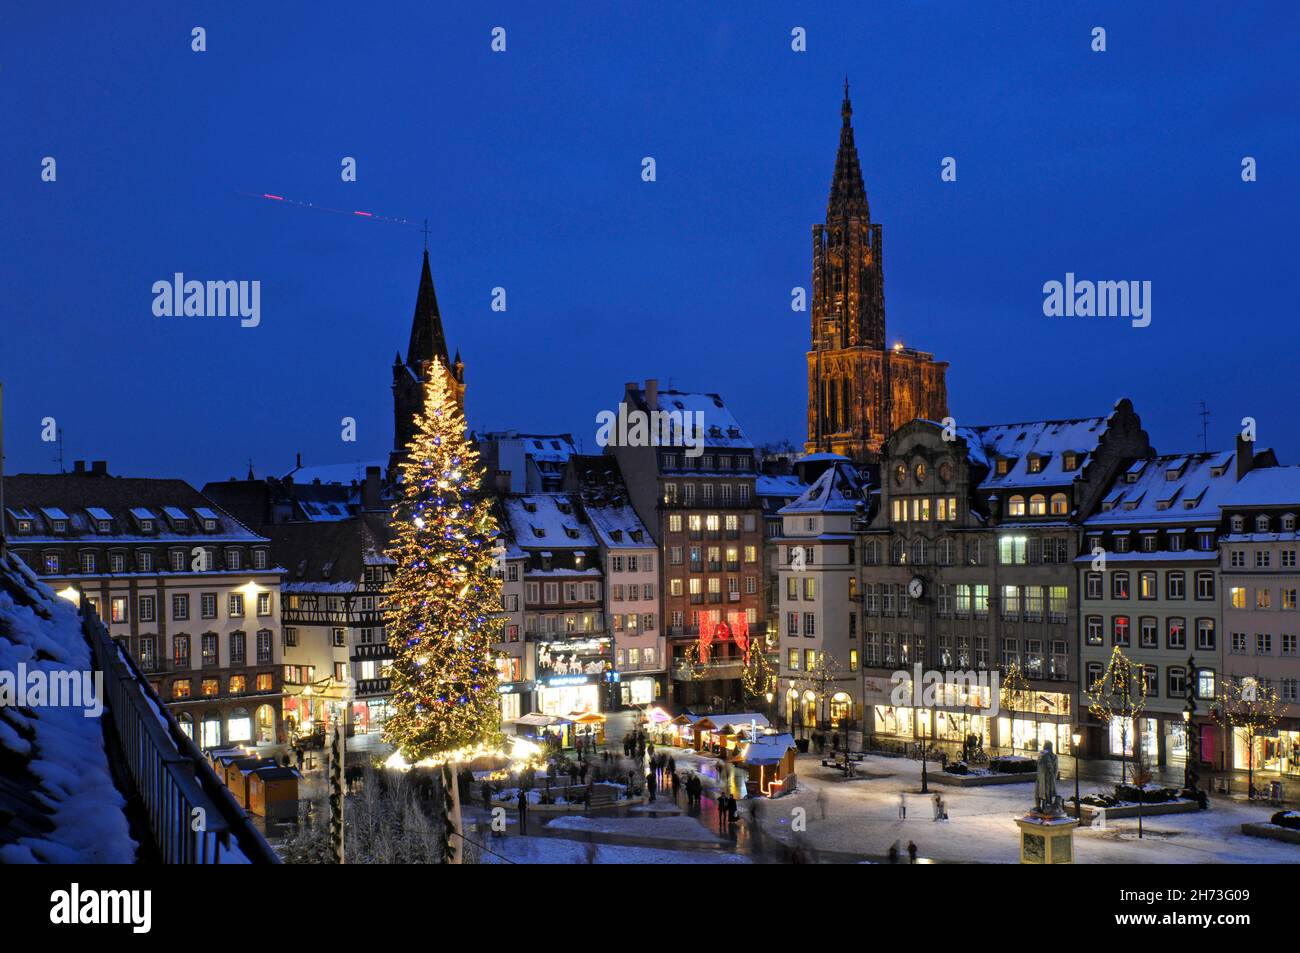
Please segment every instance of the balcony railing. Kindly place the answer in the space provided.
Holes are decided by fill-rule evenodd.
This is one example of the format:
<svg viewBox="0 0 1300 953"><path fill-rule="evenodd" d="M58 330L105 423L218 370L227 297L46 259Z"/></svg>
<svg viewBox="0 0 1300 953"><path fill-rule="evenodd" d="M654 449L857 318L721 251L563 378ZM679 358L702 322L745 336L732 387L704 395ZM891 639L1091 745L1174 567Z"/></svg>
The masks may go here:
<svg viewBox="0 0 1300 953"><path fill-rule="evenodd" d="M113 640L84 598L81 605L83 628L93 653L97 669L103 673L105 703L120 754L136 790L158 852L165 863L217 864L236 847L252 864L279 864L280 859L251 824L229 790L221 783L190 738L181 729L165 705L153 691L128 652ZM204 819L200 830L194 830L196 817Z"/></svg>

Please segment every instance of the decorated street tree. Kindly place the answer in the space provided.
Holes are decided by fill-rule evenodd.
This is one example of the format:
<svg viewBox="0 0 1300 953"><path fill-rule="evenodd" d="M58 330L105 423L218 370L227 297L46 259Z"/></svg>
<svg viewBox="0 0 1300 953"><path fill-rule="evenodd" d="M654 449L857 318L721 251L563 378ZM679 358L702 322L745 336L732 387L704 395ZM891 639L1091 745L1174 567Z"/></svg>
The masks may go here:
<svg viewBox="0 0 1300 953"><path fill-rule="evenodd" d="M750 643L744 658L744 666L742 670L742 688L747 699L752 702L764 701L770 704L770 696L775 690L777 670L762 644Z"/></svg>
<svg viewBox="0 0 1300 953"><path fill-rule="evenodd" d="M1140 715L1145 708L1147 693L1147 680L1144 666L1134 662L1125 655L1119 646L1115 646L1105 669L1085 693L1090 713L1109 728L1116 718L1120 727L1122 766L1121 783L1127 783L1128 751L1132 742L1134 753L1140 752L1140 738L1136 738L1136 729ZM1135 760L1140 764L1140 757Z"/></svg>
<svg viewBox="0 0 1300 953"><path fill-rule="evenodd" d="M1211 714L1219 725L1239 736L1247 746L1248 760L1248 781L1250 796L1254 797L1253 772L1253 759L1256 739L1270 734L1276 726L1280 718L1278 693L1255 676L1246 676L1238 679L1226 677L1221 680L1219 692L1211 709Z"/></svg>
<svg viewBox="0 0 1300 953"><path fill-rule="evenodd" d="M425 763L442 766L454 804L449 823L457 822L456 762L498 749L501 742L497 674L491 644L500 640L500 580L494 573L493 549L498 532L488 499L479 494L478 452L466 440L464 419L441 366L436 360L427 375L423 410L416 417L416 430L401 468L400 497L392 516L393 537L388 552L397 565L386 594L388 640L395 654L391 671L393 711L385 723L385 737L408 764Z"/></svg>
<svg viewBox="0 0 1300 953"><path fill-rule="evenodd" d="M1034 695L1017 661L1012 661L1006 668L1001 681L999 704L1001 709L1009 713L1009 721L1012 731L1011 745L1013 756L1017 750L1015 725L1018 712L1023 725L1024 713L1032 709Z"/></svg>
<svg viewBox="0 0 1300 953"><path fill-rule="evenodd" d="M834 657L823 651L818 651L812 666L807 669L797 683L797 687L801 695L811 691L815 700L815 728L830 718L825 704L832 695L844 677L843 671Z"/></svg>

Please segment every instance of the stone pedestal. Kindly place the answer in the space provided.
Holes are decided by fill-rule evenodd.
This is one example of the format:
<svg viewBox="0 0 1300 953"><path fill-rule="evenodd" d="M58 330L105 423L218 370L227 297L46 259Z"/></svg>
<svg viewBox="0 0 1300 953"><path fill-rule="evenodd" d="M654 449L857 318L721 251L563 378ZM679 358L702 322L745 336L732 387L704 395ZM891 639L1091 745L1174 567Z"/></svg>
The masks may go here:
<svg viewBox="0 0 1300 953"><path fill-rule="evenodd" d="M1073 833L1079 822L1074 818L1063 815L1048 815L1032 812L1015 820L1020 830L1020 864L1070 864L1074 862Z"/></svg>

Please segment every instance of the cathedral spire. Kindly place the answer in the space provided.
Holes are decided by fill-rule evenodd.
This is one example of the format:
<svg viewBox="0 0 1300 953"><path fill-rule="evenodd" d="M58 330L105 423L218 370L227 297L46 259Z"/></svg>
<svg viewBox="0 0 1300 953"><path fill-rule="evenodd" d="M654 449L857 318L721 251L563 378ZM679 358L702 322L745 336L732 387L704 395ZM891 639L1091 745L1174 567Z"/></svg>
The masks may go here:
<svg viewBox="0 0 1300 953"><path fill-rule="evenodd" d="M423 261L416 306L413 318L406 362L408 366L418 369L423 363L438 358L445 366L449 365L447 346L431 274L427 248L423 255Z"/></svg>
<svg viewBox="0 0 1300 953"><path fill-rule="evenodd" d="M869 209L851 122L852 112L847 75L844 84L844 97L841 109L842 125L827 213L828 220L849 217L860 217L869 221Z"/></svg>

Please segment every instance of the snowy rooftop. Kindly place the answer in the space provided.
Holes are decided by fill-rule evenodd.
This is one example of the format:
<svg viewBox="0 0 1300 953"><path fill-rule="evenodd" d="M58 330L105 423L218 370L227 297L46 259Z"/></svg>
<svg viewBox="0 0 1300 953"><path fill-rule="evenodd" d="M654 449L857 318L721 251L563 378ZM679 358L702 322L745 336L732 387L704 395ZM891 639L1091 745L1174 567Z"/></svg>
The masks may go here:
<svg viewBox="0 0 1300 953"><path fill-rule="evenodd" d="M0 705L0 847L0 863L134 863L136 850L124 811L126 802L112 781L100 717L86 717L85 707L26 706ZM11 555L0 563L0 671L16 673L24 665L29 683L33 674L84 673L95 669L75 608L38 581L20 561Z"/></svg>
<svg viewBox="0 0 1300 953"><path fill-rule="evenodd" d="M1142 461L1118 476L1103 499L1100 509L1085 522L1088 527L1136 523L1160 524L1175 523L1195 523L1209 527L1216 526L1220 518L1220 506L1236 485L1234 455L1216 452L1166 455Z"/></svg>
<svg viewBox="0 0 1300 953"><path fill-rule="evenodd" d="M714 393L697 393L662 389L658 392L657 407L649 408L653 411L686 414L690 415L687 421L693 428L696 420L695 414L700 413L703 426L703 441L706 448L753 449L753 444L745 436L738 422L719 395ZM644 391L639 391L638 396L644 401Z"/></svg>
<svg viewBox="0 0 1300 953"><path fill-rule="evenodd" d="M502 505L516 544L522 549L585 549L595 553L597 542L591 530L580 517L576 498L567 494L532 494L502 498Z"/></svg>
<svg viewBox="0 0 1300 953"><path fill-rule="evenodd" d="M755 492L758 497L772 496L796 498L802 495L809 487L793 474L777 475L764 475L756 476L755 483Z"/></svg>
<svg viewBox="0 0 1300 953"><path fill-rule="evenodd" d="M1258 468L1249 472L1222 496L1221 502L1225 507L1280 506L1294 506L1300 509L1300 466Z"/></svg>
<svg viewBox="0 0 1300 953"><path fill-rule="evenodd" d="M988 468L988 473L978 486L981 490L1057 486L1070 484L1095 450L1107 426L1108 417L1083 418L957 428L957 432L966 442L971 462ZM1077 456L1074 468L1068 471L1063 465L1063 455L1072 450ZM1009 465L1007 473L998 476L996 464L999 459L1006 459Z"/></svg>
<svg viewBox="0 0 1300 953"><path fill-rule="evenodd" d="M839 462L829 468L796 500L780 510L781 514L816 512L855 513L861 504L865 511L865 501L859 479L851 464Z"/></svg>
<svg viewBox="0 0 1300 953"><path fill-rule="evenodd" d="M609 548L634 548L655 547L655 542L629 502L599 505L589 501L584 508L591 526L603 545Z"/></svg>

